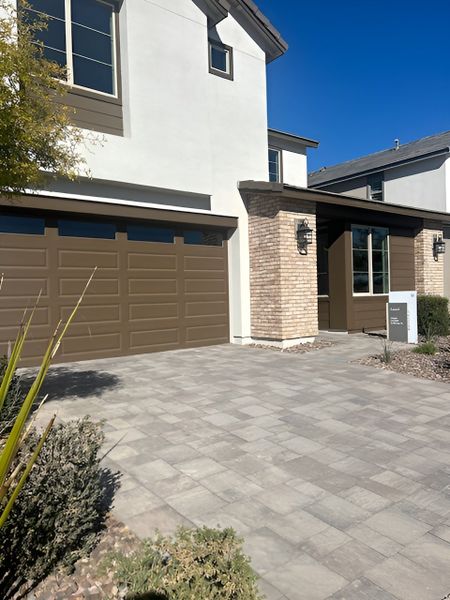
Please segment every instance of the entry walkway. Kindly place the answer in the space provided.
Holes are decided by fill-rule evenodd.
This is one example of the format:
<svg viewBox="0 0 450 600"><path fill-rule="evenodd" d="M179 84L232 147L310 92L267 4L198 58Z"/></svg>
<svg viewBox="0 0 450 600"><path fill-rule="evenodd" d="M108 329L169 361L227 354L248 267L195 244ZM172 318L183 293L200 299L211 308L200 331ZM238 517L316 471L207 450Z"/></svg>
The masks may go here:
<svg viewBox="0 0 450 600"><path fill-rule="evenodd" d="M87 414L106 420L109 463L124 474L122 488L116 499L116 515L141 536L151 536L156 528L169 533L179 524L232 526L246 538L246 549L262 579L261 586L269 600L440 600L450 592L450 390L449 386L350 363L352 359L381 349L380 340L359 336L335 336L335 346L300 355L230 345L126 358L93 361L54 368L48 386L53 399L45 410L57 410L63 420ZM79 396L74 381L83 382Z"/></svg>

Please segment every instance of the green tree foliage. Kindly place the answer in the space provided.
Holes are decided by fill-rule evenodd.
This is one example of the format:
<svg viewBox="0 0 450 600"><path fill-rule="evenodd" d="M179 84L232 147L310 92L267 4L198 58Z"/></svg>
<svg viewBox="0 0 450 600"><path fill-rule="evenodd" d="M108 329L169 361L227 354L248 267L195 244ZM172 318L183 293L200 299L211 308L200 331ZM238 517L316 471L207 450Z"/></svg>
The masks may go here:
<svg viewBox="0 0 450 600"><path fill-rule="evenodd" d="M48 27L45 21L26 18L26 3L20 2L19 12L11 6L10 0L0 0L0 194L7 195L18 194L41 185L50 177L63 177L73 179L84 162L79 152L79 145L83 138L81 131L70 124L71 110L60 101L67 92L67 86L63 82L65 78L65 70L44 58L42 45L34 42L37 32Z"/></svg>

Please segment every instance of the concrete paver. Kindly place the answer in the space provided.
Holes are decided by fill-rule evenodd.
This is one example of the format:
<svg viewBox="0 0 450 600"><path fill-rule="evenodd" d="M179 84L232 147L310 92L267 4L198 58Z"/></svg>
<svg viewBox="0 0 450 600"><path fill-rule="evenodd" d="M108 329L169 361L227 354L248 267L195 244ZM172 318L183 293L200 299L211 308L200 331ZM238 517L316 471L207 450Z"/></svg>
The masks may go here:
<svg viewBox="0 0 450 600"><path fill-rule="evenodd" d="M261 586L270 600L439 600L450 593L450 393L448 385L354 364L352 360L380 349L380 341L366 336L334 336L335 346L306 354L291 354L231 345L55 366L51 371L47 386L51 398L45 409L65 420L86 414L105 421L109 465L123 473L123 486L116 499L116 515L143 537L152 535L155 529L170 533L180 524L233 527L246 538L246 547L262 577ZM77 397L72 382L83 379L83 391Z"/></svg>

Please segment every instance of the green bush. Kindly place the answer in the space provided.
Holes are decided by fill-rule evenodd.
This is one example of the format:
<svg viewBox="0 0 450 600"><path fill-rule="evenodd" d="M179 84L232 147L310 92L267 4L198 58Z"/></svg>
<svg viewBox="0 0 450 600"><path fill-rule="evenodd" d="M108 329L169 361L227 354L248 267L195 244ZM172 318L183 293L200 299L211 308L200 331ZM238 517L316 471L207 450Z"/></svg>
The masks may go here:
<svg viewBox="0 0 450 600"><path fill-rule="evenodd" d="M261 600L256 583L257 579L249 560L243 553L241 540L232 529L212 529L206 528L192 530L181 527L173 538L159 536L154 540L148 540L133 555L114 554L107 565L114 570L116 583L120 588L125 587L127 600L136 600L144 598L166 600L190 600L194 599L223 600Z"/></svg>
<svg viewBox="0 0 450 600"><path fill-rule="evenodd" d="M414 352L418 354L432 355L436 354L437 350L437 348L434 342L432 341L426 341L413 349L413 353Z"/></svg>
<svg viewBox="0 0 450 600"><path fill-rule="evenodd" d="M418 296L418 328L419 334L425 336L428 340L434 336L447 336L449 333L449 322L448 299L440 296L426 295Z"/></svg>
<svg viewBox="0 0 450 600"><path fill-rule="evenodd" d="M52 429L32 470L4 526L0 530L0 588L2 592L2 600L13 598L16 590L25 585L31 589L58 567L70 570L78 559L87 555L93 550L104 527L107 514L111 507L113 495L118 485L118 477L100 465L99 452L105 438L100 425L85 419L57 425ZM39 438L38 432L33 432L20 453L27 453L35 446Z"/></svg>

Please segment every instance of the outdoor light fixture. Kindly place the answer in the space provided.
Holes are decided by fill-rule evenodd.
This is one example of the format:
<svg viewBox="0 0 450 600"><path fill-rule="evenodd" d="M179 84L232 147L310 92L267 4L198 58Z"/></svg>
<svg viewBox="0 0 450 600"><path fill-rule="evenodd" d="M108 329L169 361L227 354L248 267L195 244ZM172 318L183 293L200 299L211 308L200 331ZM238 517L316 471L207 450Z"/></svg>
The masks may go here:
<svg viewBox="0 0 450 600"><path fill-rule="evenodd" d="M433 246L433 255L435 260L438 261L439 255L445 254L446 246L445 242L443 241L442 236L436 236L434 237Z"/></svg>
<svg viewBox="0 0 450 600"><path fill-rule="evenodd" d="M303 221L297 223L296 228L296 234L298 247L300 254L307 254L307 246L313 243L313 230L309 227L308 220L304 219Z"/></svg>

